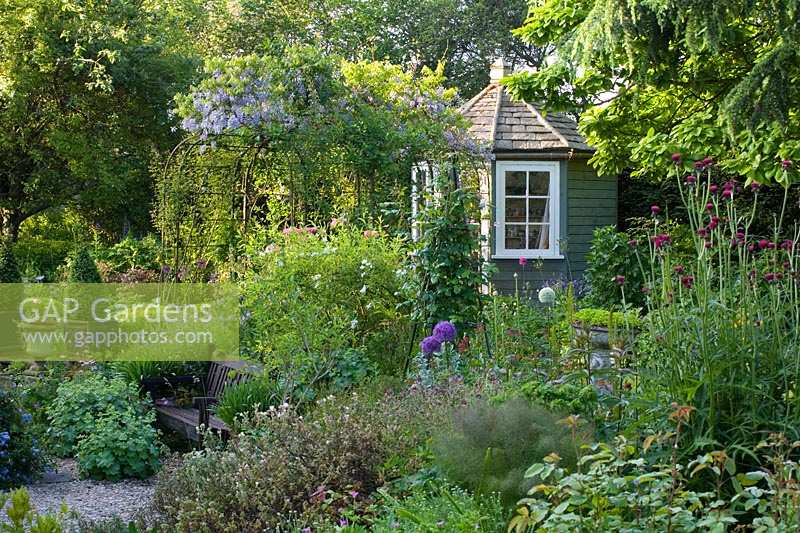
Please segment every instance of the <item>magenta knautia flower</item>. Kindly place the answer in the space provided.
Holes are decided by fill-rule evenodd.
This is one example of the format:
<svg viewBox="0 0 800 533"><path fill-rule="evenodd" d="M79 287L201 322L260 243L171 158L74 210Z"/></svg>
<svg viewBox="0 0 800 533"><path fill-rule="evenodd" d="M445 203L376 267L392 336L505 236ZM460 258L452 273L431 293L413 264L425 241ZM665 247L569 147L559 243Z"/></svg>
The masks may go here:
<svg viewBox="0 0 800 533"><path fill-rule="evenodd" d="M685 177L685 183L688 185L693 185L695 184L697 180L696 176L690 174Z"/></svg>
<svg viewBox="0 0 800 533"><path fill-rule="evenodd" d="M442 340L437 337L432 335L423 339L420 344L421 351L426 355L430 355L437 352L441 350Z"/></svg>
<svg viewBox="0 0 800 533"><path fill-rule="evenodd" d="M674 266L674 271L679 274L683 274L685 270L685 266L679 264Z"/></svg>
<svg viewBox="0 0 800 533"><path fill-rule="evenodd" d="M711 184L713 185L710 185L709 189L712 194L716 193L718 190L718 186L715 184Z"/></svg>
<svg viewBox="0 0 800 533"><path fill-rule="evenodd" d="M788 239L783 241L782 240L781 247L783 249L789 251L793 249L795 245L793 240Z"/></svg>
<svg viewBox="0 0 800 533"><path fill-rule="evenodd" d="M688 275L686 276L681 277L681 281L682 285L688 289L692 289L694 281L694 276L690 275Z"/></svg>
<svg viewBox="0 0 800 533"><path fill-rule="evenodd" d="M757 181L752 181L750 185L751 190L754 192L758 191L760 189L761 185L762 184Z"/></svg>
<svg viewBox="0 0 800 533"><path fill-rule="evenodd" d="M628 241L628 245L633 248L637 246L638 245L638 241L636 239L632 239Z"/></svg>
<svg viewBox="0 0 800 533"><path fill-rule="evenodd" d="M625 276L621 275L616 275L614 279L617 284L621 286L624 285L626 279Z"/></svg>
<svg viewBox="0 0 800 533"><path fill-rule="evenodd" d="M764 249L768 247L769 243L769 241L765 239L762 239L758 241L758 244L759 248L763 250Z"/></svg>
<svg viewBox="0 0 800 533"><path fill-rule="evenodd" d="M786 159L782 161L782 168L786 170L787 169L788 169L792 166L793 162L790 160Z"/></svg>
<svg viewBox="0 0 800 533"><path fill-rule="evenodd" d="M709 202L710 203L707 203L705 207L707 209L705 210L712 211L714 208L714 204Z"/></svg>
<svg viewBox="0 0 800 533"><path fill-rule="evenodd" d="M451 322L447 321L442 321L437 323L432 332L433 336L439 339L443 342L451 342L455 339L456 335L456 328Z"/></svg>
<svg viewBox="0 0 800 533"><path fill-rule="evenodd" d="M673 153L671 157L671 159L675 164L679 164L681 161L681 154L679 153Z"/></svg>
<svg viewBox="0 0 800 533"><path fill-rule="evenodd" d="M650 209L653 216L658 215L656 214L660 213L661 209L658 205L652 205Z"/></svg>
<svg viewBox="0 0 800 533"><path fill-rule="evenodd" d="M520 257L519 260L519 265L523 266L524 268L527 264L527 258L523 257Z"/></svg>

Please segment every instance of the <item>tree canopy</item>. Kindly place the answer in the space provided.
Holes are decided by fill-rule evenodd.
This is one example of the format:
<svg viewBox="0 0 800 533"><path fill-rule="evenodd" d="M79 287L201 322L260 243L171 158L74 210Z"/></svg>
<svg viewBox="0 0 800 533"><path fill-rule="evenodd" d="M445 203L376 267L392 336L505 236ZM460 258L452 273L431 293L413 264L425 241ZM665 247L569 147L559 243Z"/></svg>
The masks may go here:
<svg viewBox="0 0 800 533"><path fill-rule="evenodd" d="M174 53L170 46L180 41L168 3L107 0L88 2L65 0L8 0L0 7L0 124L0 218L3 234L15 238L23 221L50 208L67 205L79 206L97 222L118 227L148 219L152 189L147 170L154 150L162 150L174 144L167 113L173 94L184 87L195 67L189 55Z"/></svg>
<svg viewBox="0 0 800 533"><path fill-rule="evenodd" d="M795 0L679 0L633 1L611 0L545 0L533 6L524 25L514 33L526 42L542 46L552 42L558 47L553 59L540 71L518 74L506 81L511 92L518 97L543 103L547 109L579 112L581 130L598 150L592 162L602 171L615 173L626 167L635 167L638 174L661 174L664 160L679 151L687 159L714 158L723 171L760 181L789 182L796 174L783 162L800 160L800 3Z"/></svg>

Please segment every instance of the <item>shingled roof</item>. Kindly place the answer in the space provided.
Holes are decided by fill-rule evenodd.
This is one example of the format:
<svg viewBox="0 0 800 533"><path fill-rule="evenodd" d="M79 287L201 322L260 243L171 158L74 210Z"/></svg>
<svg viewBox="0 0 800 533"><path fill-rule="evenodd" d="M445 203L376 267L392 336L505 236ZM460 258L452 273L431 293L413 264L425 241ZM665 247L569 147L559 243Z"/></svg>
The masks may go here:
<svg viewBox="0 0 800 533"><path fill-rule="evenodd" d="M513 152L517 151L532 152L576 152L591 153L595 151L578 132L576 122L564 113L549 113L545 115L535 106L523 101L514 101L499 83L500 76L495 75L497 66L493 65L491 83L461 108L461 113L472 122L469 132L477 139L492 144L493 152Z"/></svg>

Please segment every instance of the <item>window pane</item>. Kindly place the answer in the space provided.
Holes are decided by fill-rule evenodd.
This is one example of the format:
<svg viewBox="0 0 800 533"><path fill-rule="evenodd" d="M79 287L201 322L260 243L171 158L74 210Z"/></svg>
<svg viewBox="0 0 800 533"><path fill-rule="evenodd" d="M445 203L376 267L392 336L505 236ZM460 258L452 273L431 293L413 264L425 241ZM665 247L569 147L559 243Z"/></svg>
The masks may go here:
<svg viewBox="0 0 800 533"><path fill-rule="evenodd" d="M549 199L528 199L528 211L529 217L528 222L549 222L548 218L549 212L548 214Z"/></svg>
<svg viewBox="0 0 800 533"><path fill-rule="evenodd" d="M518 250L525 249L525 240L526 236L525 231L525 225L520 224L512 225L507 224L505 227L505 248L508 250Z"/></svg>
<svg viewBox="0 0 800 533"><path fill-rule="evenodd" d="M526 199L507 198L505 202L506 218L506 222L526 222L525 214L526 204Z"/></svg>
<svg viewBox="0 0 800 533"><path fill-rule="evenodd" d="M545 224L541 225L528 225L528 249L539 249L546 250L550 248L549 237L549 224Z"/></svg>
<svg viewBox="0 0 800 533"><path fill-rule="evenodd" d="M549 191L550 173L545 171L535 171L529 172L529 196L549 196Z"/></svg>
<svg viewBox="0 0 800 533"><path fill-rule="evenodd" d="M506 196L522 196L526 195L526 171L507 171L505 174L505 192Z"/></svg>

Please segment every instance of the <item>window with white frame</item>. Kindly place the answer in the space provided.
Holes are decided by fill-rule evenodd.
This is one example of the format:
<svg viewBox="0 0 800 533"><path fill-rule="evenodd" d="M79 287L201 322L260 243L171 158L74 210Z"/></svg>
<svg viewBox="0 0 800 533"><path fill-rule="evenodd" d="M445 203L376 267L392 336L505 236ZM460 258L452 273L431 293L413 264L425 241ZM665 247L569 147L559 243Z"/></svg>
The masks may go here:
<svg viewBox="0 0 800 533"><path fill-rule="evenodd" d="M496 203L495 234L496 238L495 257L506 258L561 258L558 247L559 233L559 164L555 162L527 162L497 161L496 166Z"/></svg>

